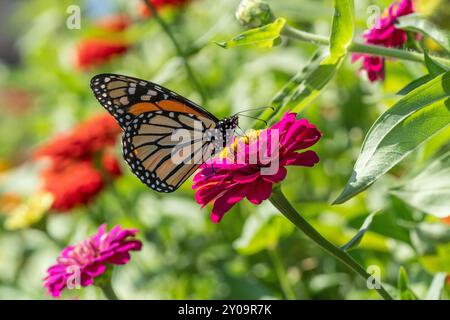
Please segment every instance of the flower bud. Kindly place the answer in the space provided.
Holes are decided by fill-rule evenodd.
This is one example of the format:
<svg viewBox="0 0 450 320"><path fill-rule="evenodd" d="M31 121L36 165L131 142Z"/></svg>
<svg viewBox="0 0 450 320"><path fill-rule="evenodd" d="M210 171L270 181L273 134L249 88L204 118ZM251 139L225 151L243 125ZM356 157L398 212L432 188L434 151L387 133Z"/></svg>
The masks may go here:
<svg viewBox="0 0 450 320"><path fill-rule="evenodd" d="M251 28L258 27L272 22L276 19L272 12L269 5L266 1L262 0L242 0L239 5L237 9L235 14L238 21L243 25Z"/></svg>

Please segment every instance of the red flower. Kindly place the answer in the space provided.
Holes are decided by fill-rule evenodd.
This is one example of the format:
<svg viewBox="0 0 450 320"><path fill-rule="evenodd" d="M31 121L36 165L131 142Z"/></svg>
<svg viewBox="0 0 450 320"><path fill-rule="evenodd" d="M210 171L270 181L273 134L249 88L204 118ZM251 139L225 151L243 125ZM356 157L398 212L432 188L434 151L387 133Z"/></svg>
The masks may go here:
<svg viewBox="0 0 450 320"><path fill-rule="evenodd" d="M97 27L106 31L115 32L121 32L127 29L131 24L131 19L128 15L124 14L115 14L117 15L112 15L103 17L97 20L95 24Z"/></svg>
<svg viewBox="0 0 450 320"><path fill-rule="evenodd" d="M446 216L448 217L441 218L441 221L446 224L449 225L450 225L450 216Z"/></svg>
<svg viewBox="0 0 450 320"><path fill-rule="evenodd" d="M270 197L273 183L281 182L286 176L287 172L285 166L307 166L311 167L319 161L315 151L307 151L299 153L297 151L312 146L319 140L321 135L317 128L305 119L297 120L295 113L286 113L280 121L268 129L256 132L253 137L235 140L233 144L224 150L222 157L216 157L210 162L205 163L201 168L200 172L195 175L193 189L197 189L195 196L197 202L203 207L209 203L213 203L213 208L211 214L211 220L215 223L220 222L225 213L231 209L233 205L245 198L255 204L259 204Z"/></svg>
<svg viewBox="0 0 450 320"><path fill-rule="evenodd" d="M77 45L76 50L76 64L78 68L84 70L89 68L93 66L100 65L109 61L114 57L120 55L124 54L129 49L129 45L124 43L103 39L84 39Z"/></svg>
<svg viewBox="0 0 450 320"><path fill-rule="evenodd" d="M100 114L93 117L77 126L68 134L61 135L38 149L35 153L36 158L49 157L59 161L61 158L80 159L89 158L96 152L104 149L115 144L117 136L121 131L120 127L112 117L106 114Z"/></svg>
<svg viewBox="0 0 450 320"><path fill-rule="evenodd" d="M95 25L104 31L115 34L115 38L110 37L106 38L101 37L95 38L87 38L80 41L75 48L76 67L81 70L85 70L105 63L117 56L122 55L128 51L130 45L123 40L120 36L120 32L125 30L131 25L131 19L126 15L122 14L118 14L100 18L96 21Z"/></svg>
<svg viewBox="0 0 450 320"><path fill-rule="evenodd" d="M114 155L109 153L105 153L102 158L102 168L113 178L121 176L122 172L119 163L117 159Z"/></svg>
<svg viewBox="0 0 450 320"><path fill-rule="evenodd" d="M96 170L90 161L68 162L65 166L51 167L44 171L42 175L44 182L43 189L53 195L54 199L52 208L57 211L67 211L79 205L86 205L102 190L104 185L102 176L98 170Z"/></svg>
<svg viewBox="0 0 450 320"><path fill-rule="evenodd" d="M390 6L386 15L379 20L374 27L364 34L365 43L375 45L380 45L386 47L401 47L407 40L407 33L400 29L395 28L395 22L398 17L410 14L414 12L413 0L401 0L399 1L394 1ZM354 62L362 58L363 60L362 67L361 69L366 70L370 81L383 80L385 75L384 72L384 58L367 54L353 54L352 61Z"/></svg>
<svg viewBox="0 0 450 320"><path fill-rule="evenodd" d="M108 232L105 225L101 225L96 234L73 246L67 246L60 254L57 259L55 264L48 268L47 275L44 280L44 286L53 297L59 297L62 290L68 286L69 282L74 276L79 275L78 282L81 286L85 287L94 283L94 279L102 275L112 265L125 265L130 259L130 251L137 251L141 250L142 242L134 238L138 231L135 229L125 229L118 225Z"/></svg>
<svg viewBox="0 0 450 320"><path fill-rule="evenodd" d="M152 3L158 11L164 8L165 7L181 7L186 5L192 0L151 0ZM150 17L151 13L147 5L143 3L141 3L139 9L139 14L143 17Z"/></svg>
<svg viewBox="0 0 450 320"><path fill-rule="evenodd" d="M50 160L49 166L42 173L44 191L51 192L54 198L53 209L59 211L67 211L79 205L88 204L103 188L106 183L121 175L119 163L109 149L116 143L117 135L122 131L113 118L105 113L94 117L77 126L69 133L56 138L40 148L34 153L37 159L46 158Z"/></svg>

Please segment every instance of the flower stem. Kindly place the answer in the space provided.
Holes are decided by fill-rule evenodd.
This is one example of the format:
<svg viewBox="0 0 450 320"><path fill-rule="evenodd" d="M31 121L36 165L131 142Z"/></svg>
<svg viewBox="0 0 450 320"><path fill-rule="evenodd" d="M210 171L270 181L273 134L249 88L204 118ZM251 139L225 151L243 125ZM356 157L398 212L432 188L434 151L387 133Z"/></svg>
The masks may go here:
<svg viewBox="0 0 450 320"><path fill-rule="evenodd" d="M325 238L316 230L296 211L283 194L280 187L276 186L273 190L272 196L270 198L271 203L288 219L299 229L305 233L309 238L337 259L339 260L360 276L367 281L373 281L371 275L366 272L364 268L360 265L345 251L340 249ZM386 300L393 300L389 293L385 290L381 283L376 283L375 287L378 293Z"/></svg>
<svg viewBox="0 0 450 320"><path fill-rule="evenodd" d="M282 34L288 37L298 40L315 44L322 45L329 45L329 41L328 37L311 33L297 29L293 27L287 25L282 29Z"/></svg>
<svg viewBox="0 0 450 320"><path fill-rule="evenodd" d="M169 26L159 14L157 10L153 4L150 0L143 0L143 1L150 11L153 17L157 22L169 38L173 45L178 55L181 59L186 70L187 74L190 79L190 81L194 87L199 93L202 99L202 103L207 103L207 96L204 90L200 84L193 71L188 61L187 55L184 51L176 38L172 32Z"/></svg>
<svg viewBox="0 0 450 320"><path fill-rule="evenodd" d="M348 51L356 53L362 53L405 60L424 63L424 58L422 54L398 49L380 46L364 44L356 42L354 42L349 46ZM329 45L329 41L328 37L322 36L296 29L290 26L287 26L282 30L282 34L290 38L321 45ZM443 64L450 66L450 60L444 58L432 56L433 59Z"/></svg>
<svg viewBox="0 0 450 320"><path fill-rule="evenodd" d="M292 300L296 300L296 297L287 277L283 263L275 247L271 247L267 249L267 250L274 266L276 271L280 286L286 299Z"/></svg>
<svg viewBox="0 0 450 320"><path fill-rule="evenodd" d="M101 289L103 293L108 300L120 300L117 296L112 286L111 281L106 281L99 286Z"/></svg>

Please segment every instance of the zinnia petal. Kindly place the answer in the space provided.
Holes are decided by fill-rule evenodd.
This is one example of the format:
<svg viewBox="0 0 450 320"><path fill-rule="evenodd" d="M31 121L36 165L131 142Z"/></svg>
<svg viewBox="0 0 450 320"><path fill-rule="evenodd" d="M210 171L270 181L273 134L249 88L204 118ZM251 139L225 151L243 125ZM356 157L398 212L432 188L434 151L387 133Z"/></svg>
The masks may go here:
<svg viewBox="0 0 450 320"><path fill-rule="evenodd" d="M308 147L314 144L319 140L321 135L317 128L305 119L296 119L296 113L286 112L281 119L270 128L258 132L249 138L241 139L234 144L233 148L237 146L235 159L243 162L231 163L215 159L204 164L194 178L195 200L204 207L207 203L213 203L213 208L211 214L211 220L215 223L220 222L225 213L229 211L235 204L245 198L255 204L259 204L270 197L273 184L281 182L287 175L286 165L312 166L319 161L315 152L309 151L298 154L297 151ZM267 154L271 149L271 145L275 132L280 140L279 152L272 155ZM274 173L270 170L276 163L279 167L274 167ZM250 163L249 159L257 161ZM214 162L214 171L211 167Z"/></svg>
<svg viewBox="0 0 450 320"><path fill-rule="evenodd" d="M57 259L57 263L47 269L47 275L44 279L44 286L52 296L59 297L62 291L67 285L67 281L77 274L73 272L79 272L80 279L79 279L81 286L88 286L94 283L94 278L98 277L104 273L107 269L109 264L123 265L129 261L130 257L130 251L136 251L141 249L143 243L133 238L138 231L135 229L125 229L117 225L107 233L105 224L99 227L97 233L74 246L69 246L65 248Z"/></svg>

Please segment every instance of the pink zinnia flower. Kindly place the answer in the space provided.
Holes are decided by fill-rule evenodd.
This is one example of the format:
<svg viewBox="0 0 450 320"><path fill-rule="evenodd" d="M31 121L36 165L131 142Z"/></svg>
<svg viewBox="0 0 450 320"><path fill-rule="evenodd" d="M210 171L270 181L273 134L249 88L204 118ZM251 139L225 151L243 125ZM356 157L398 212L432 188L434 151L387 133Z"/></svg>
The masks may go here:
<svg viewBox="0 0 450 320"><path fill-rule="evenodd" d="M407 33L400 29L395 28L395 23L397 18L414 12L413 0L399 0L392 3L384 16L380 19L379 19L374 27L364 34L365 43L375 45L380 45L386 47L401 47L407 40ZM354 54L352 57L352 63L362 58L363 60L362 67L367 73L370 81L383 80L384 78L384 58L367 54Z"/></svg>
<svg viewBox="0 0 450 320"><path fill-rule="evenodd" d="M203 207L209 203L213 203L213 208L211 214L211 220L215 223L219 223L225 213L231 209L235 204L244 198L255 204L259 204L270 197L273 184L281 182L286 176L287 172L285 166L306 166L311 167L320 160L314 151L307 151L299 153L297 151L312 146L319 140L321 135L317 128L305 119L296 120L296 113L286 113L281 120L268 129L258 131L249 138L236 139L234 143L225 149L221 157L217 157L201 166L200 172L195 175L193 189L197 189L195 196L197 202ZM272 137L277 137L278 152L266 152L274 149L271 144L274 143ZM268 169L273 163L279 163L272 172L264 172L264 169ZM233 161L228 161L230 152L234 157Z"/></svg>
<svg viewBox="0 0 450 320"><path fill-rule="evenodd" d="M65 248L57 259L57 263L50 267L47 271L47 275L44 280L44 285L52 296L59 297L62 291L67 285L71 278L75 275L77 270L80 277L79 284L84 287L88 286L94 283L94 278L99 277L107 270L108 264L117 265L121 265L125 264L129 261L130 257L129 251L137 251L141 249L142 243L134 238L138 230L134 229L125 229L119 226L115 226L111 231L106 232L106 225L102 224L99 228L97 233L89 238L74 246L69 246Z"/></svg>

